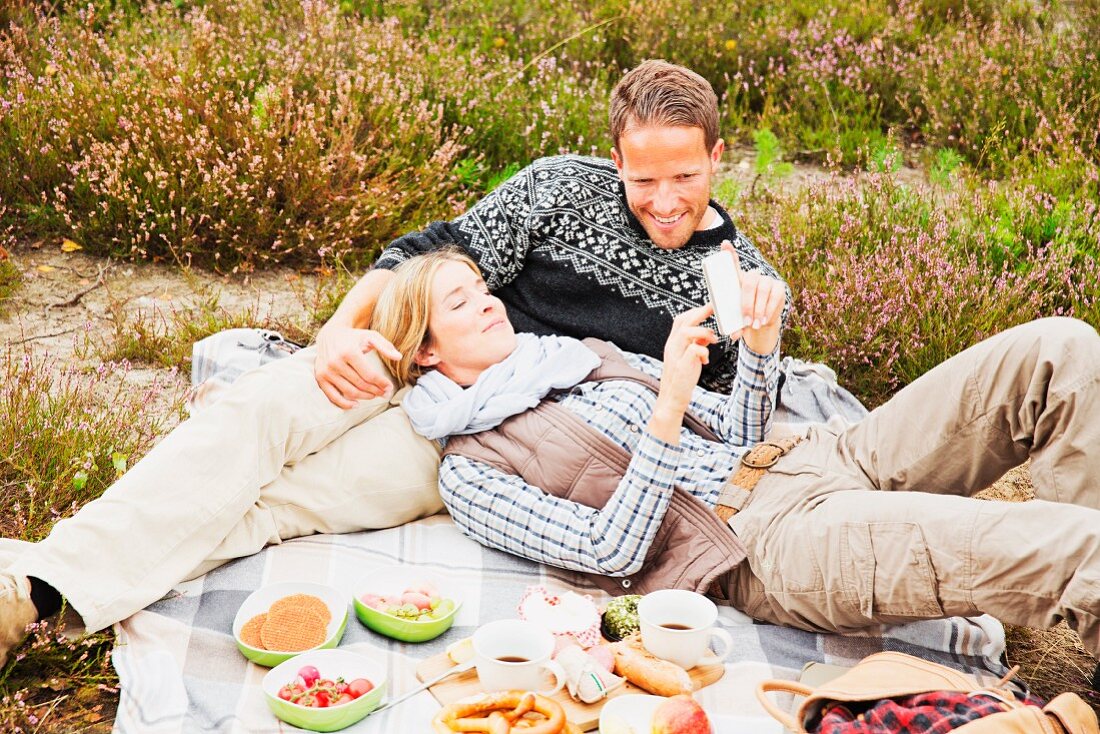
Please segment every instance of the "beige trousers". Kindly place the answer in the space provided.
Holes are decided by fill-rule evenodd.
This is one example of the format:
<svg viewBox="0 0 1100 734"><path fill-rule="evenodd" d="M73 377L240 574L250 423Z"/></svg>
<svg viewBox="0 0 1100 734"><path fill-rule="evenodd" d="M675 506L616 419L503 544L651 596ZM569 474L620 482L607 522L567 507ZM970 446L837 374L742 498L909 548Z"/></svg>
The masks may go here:
<svg viewBox="0 0 1100 734"><path fill-rule="evenodd" d="M730 589L733 604L755 618L812 630L853 631L877 623L898 623L927 618L988 613L1013 624L1044 628L1064 619L1079 632L1087 648L1100 657L1100 338L1092 326L1070 319L1044 319L1009 330L957 355L920 378L858 424L843 430L816 429L758 483L745 507L729 523L750 549L748 561L735 572ZM1020 503L977 500L970 496L1029 458L1037 500Z"/></svg>
<svg viewBox="0 0 1100 734"><path fill-rule="evenodd" d="M91 632L105 627L160 599L176 583L286 539L316 533L340 533L395 526L442 510L437 485L439 446L415 434L397 398L362 401L350 411L332 405L317 386L313 373L314 351L312 347L244 374L219 400L178 426L100 497L54 527L47 539L35 544L7 542L0 550L0 561L12 573L39 577L57 589L80 615Z"/></svg>

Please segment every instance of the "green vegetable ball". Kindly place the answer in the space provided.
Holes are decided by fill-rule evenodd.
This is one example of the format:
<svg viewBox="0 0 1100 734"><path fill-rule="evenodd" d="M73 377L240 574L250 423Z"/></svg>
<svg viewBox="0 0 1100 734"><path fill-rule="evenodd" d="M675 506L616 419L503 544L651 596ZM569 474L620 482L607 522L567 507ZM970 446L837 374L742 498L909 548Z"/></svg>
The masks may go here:
<svg viewBox="0 0 1100 734"><path fill-rule="evenodd" d="M639 629L637 605L641 595L625 595L609 601L602 617L601 630L605 638L612 641L617 641L623 639Z"/></svg>

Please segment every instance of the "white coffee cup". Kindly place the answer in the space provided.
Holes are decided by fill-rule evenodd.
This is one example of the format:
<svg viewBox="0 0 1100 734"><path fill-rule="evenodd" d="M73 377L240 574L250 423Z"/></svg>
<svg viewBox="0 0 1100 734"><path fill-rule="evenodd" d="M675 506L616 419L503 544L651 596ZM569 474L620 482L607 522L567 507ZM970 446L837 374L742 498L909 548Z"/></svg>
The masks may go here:
<svg viewBox="0 0 1100 734"><path fill-rule="evenodd" d="M717 638L723 642L722 649L709 662L720 662L728 656L732 649L732 637L724 630L714 626L717 619L717 607L711 600L701 594L684 590L660 590L644 595L637 605L643 646L655 656L675 663L686 669L695 667L709 651L711 639Z"/></svg>
<svg viewBox="0 0 1100 734"><path fill-rule="evenodd" d="M555 647L553 635L544 628L524 620L497 620L478 627L473 636L473 645L475 665L481 685L486 690L514 689L535 691L543 695L551 695L560 690L566 681L566 675L560 664L550 659ZM547 672L554 676L554 686L548 689L543 689Z"/></svg>

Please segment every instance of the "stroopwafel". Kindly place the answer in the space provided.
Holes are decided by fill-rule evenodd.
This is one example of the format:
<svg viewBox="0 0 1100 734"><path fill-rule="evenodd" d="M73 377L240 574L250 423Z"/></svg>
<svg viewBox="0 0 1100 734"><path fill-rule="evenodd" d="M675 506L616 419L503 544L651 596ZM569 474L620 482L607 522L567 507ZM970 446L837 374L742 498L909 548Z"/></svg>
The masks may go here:
<svg viewBox="0 0 1100 734"><path fill-rule="evenodd" d="M327 604L321 599L315 596L307 594L293 594L277 600L273 603L269 609L269 613L285 606L303 608L314 612L320 616L326 625L331 621L331 612Z"/></svg>
<svg viewBox="0 0 1100 734"><path fill-rule="evenodd" d="M267 613L262 613L253 617L246 622L241 629L240 634L241 641L252 647L260 649L266 649L261 637L261 628L265 624L267 617Z"/></svg>
<svg viewBox="0 0 1100 734"><path fill-rule="evenodd" d="M327 624L321 616L314 611L298 605L291 604L269 609L266 620L260 630L261 639L265 648L274 651L297 652L315 647L323 643L326 637Z"/></svg>

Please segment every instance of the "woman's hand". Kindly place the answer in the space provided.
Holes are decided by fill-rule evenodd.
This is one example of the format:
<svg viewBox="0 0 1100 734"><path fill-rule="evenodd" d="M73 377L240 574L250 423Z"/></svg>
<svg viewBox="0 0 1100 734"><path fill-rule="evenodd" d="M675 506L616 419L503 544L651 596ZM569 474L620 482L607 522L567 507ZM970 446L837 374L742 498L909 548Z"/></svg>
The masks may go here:
<svg viewBox="0 0 1100 734"><path fill-rule="evenodd" d="M745 345L758 354L765 355L770 354L776 347L779 341L782 312L786 302L786 288L782 282L774 278L755 272L741 272L738 255L732 244L728 240L722 243L722 250L727 251L733 257L739 274L742 298L742 311L745 325L744 329L732 331L729 336L731 340L742 339Z"/></svg>
<svg viewBox="0 0 1100 734"><path fill-rule="evenodd" d="M654 436L670 444L678 444L682 420L700 376L702 367L709 362L708 347L719 339L711 329L700 324L713 315L713 305L709 304L689 310L676 317L665 345L663 357L663 368L659 391L648 430Z"/></svg>

